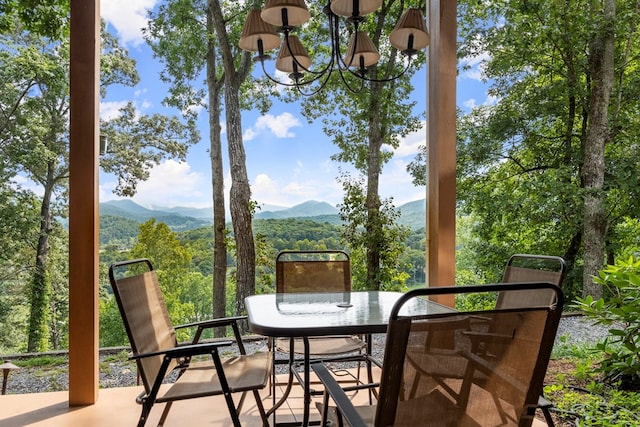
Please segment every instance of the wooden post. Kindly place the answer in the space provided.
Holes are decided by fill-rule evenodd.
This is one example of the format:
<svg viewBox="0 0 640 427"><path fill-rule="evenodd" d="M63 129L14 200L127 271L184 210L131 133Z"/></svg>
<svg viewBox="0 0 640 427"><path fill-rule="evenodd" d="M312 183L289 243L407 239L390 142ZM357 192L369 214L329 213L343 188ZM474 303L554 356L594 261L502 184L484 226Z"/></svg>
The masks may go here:
<svg viewBox="0 0 640 427"><path fill-rule="evenodd" d="M456 70L457 4L456 0L430 0L429 19L430 40L428 64L428 125L427 190L427 286L450 286L455 284L455 225L456 203ZM442 303L453 306L453 296L444 296L437 300Z"/></svg>
<svg viewBox="0 0 640 427"><path fill-rule="evenodd" d="M69 406L93 404L97 401L99 384L98 335L98 318L99 314L98 293L99 261L98 255L99 239L98 161L99 145L99 93L100 25L99 0L71 0L70 79L70 153L69 236Z"/></svg>

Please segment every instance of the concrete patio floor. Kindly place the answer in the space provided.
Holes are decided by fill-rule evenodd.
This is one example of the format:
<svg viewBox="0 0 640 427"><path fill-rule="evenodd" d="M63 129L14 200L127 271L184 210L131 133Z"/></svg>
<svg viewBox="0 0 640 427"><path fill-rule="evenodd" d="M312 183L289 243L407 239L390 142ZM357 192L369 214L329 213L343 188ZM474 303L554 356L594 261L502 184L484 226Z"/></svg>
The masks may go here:
<svg viewBox="0 0 640 427"><path fill-rule="evenodd" d="M68 391L43 393L6 395L0 397L0 427L19 427L32 426L61 427L65 426L74 427L86 426L97 427L136 426L142 406L136 404L135 399L143 388L137 387L109 388L100 390L97 404L81 407L68 407ZM193 426L227 427L231 425L226 405L223 397L217 396L180 401L173 404L165 423L165 427L178 426L182 427ZM301 387L295 385L286 403L277 410L277 422L294 422L302 419L303 400ZM248 393L241 411L241 422L243 426L262 426L261 419L252 394ZM158 404L152 408L147 426L156 426L165 404ZM266 389L261 393L266 410L272 406L272 398ZM368 399L368 393L361 391L354 395L354 399L364 404ZM312 404L311 413L311 420L321 420L318 412ZM284 376L277 381L282 382L286 380Z"/></svg>
<svg viewBox="0 0 640 427"><path fill-rule="evenodd" d="M68 391L43 393L6 395L0 397L0 426L5 427L98 427L133 426L137 424L141 408L134 400L143 387L103 388L99 392L99 398L96 404L82 407L68 407ZM164 426L195 427L203 426L212 427L230 427L231 423L223 397L207 397L203 398L174 402ZM277 423L301 421L302 417L303 400L301 387L295 386L286 402L277 412ZM242 426L259 427L262 423L253 396L248 394L240 416ZM164 404L159 404L152 409L147 426L157 426ZM368 393L364 391L350 393L355 403L365 404L368 400ZM272 398L266 389L261 393L265 409L272 407ZM311 421L320 421L320 414L312 403ZM535 419L533 427L545 427L546 423ZM277 380L282 382L287 379L283 376Z"/></svg>

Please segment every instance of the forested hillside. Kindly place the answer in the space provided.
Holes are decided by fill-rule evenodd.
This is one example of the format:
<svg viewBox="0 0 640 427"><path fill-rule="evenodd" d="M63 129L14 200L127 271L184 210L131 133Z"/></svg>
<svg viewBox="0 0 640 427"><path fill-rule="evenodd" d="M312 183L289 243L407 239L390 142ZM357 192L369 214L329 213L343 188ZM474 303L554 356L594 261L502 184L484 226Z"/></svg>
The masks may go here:
<svg viewBox="0 0 640 427"><path fill-rule="evenodd" d="M152 209L143 207L130 200L118 200L100 203L100 239L101 245L126 245L131 243L138 233L138 225L152 218L168 225L171 230L181 232L210 226L212 222L211 209L200 209L176 207L172 208L160 208ZM271 232L272 228L287 227L292 219L302 219L309 222L305 225L315 230L319 226L310 224L328 224L339 227L343 223L337 209L324 202L309 201L289 208L284 208L276 211L266 210L257 212L254 227L255 232L264 234L269 237L276 235ZM399 214L398 224L415 230L425 227L426 216L425 199L404 204L398 207ZM285 248L280 242L274 242L275 246ZM284 221L279 223L267 223L263 221ZM287 239L286 243L290 245L294 242ZM325 238L333 237L326 234ZM229 223L228 228L232 229Z"/></svg>

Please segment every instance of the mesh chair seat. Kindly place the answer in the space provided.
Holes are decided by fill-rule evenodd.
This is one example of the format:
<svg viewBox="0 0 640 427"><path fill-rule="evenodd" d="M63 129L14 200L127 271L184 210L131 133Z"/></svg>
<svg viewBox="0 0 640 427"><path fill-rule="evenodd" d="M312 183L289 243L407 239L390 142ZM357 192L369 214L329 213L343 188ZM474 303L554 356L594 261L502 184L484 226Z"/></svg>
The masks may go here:
<svg viewBox="0 0 640 427"><path fill-rule="evenodd" d="M309 337L309 354L312 356L331 355L335 355L358 352L364 348L366 344L362 339L356 336L333 336L329 337ZM276 350L283 352L290 352L290 346L289 339L278 338L275 344ZM294 339L294 353L299 355L304 354L304 345L301 339Z"/></svg>
<svg viewBox="0 0 640 427"><path fill-rule="evenodd" d="M223 394L223 389L216 369L211 359L201 362L191 363L189 367L163 395L155 400L158 402L178 400ZM259 353L250 356L242 355L221 360L230 392L239 392L248 391L258 388L264 388L268 382L270 369L272 362L273 353Z"/></svg>

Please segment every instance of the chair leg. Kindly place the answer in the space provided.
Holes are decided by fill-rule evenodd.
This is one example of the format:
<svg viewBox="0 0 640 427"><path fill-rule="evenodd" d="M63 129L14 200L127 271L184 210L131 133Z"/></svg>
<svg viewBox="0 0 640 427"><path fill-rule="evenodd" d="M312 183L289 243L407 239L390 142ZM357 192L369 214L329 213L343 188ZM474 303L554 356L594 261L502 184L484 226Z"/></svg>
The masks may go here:
<svg viewBox="0 0 640 427"><path fill-rule="evenodd" d="M244 403L247 392L248 391L243 391L241 397L237 405L236 406L236 411L238 414L241 413L242 407Z"/></svg>
<svg viewBox="0 0 640 427"><path fill-rule="evenodd" d="M543 414L543 415L548 426L549 427L553 427L556 425L555 424L550 412L550 408L548 407L541 407L540 409L542 410Z"/></svg>
<svg viewBox="0 0 640 427"><path fill-rule="evenodd" d="M152 406L153 406L153 402L152 402L148 400L144 400L140 403L142 404L142 409L140 417L138 422L137 427L144 427L145 424L147 420Z"/></svg>
<svg viewBox="0 0 640 427"><path fill-rule="evenodd" d="M218 353L217 349L214 349L211 354L215 366L218 374L218 377L229 412L233 422L234 427L242 427L240 423L239 417L232 396L224 371L220 357Z"/></svg>
<svg viewBox="0 0 640 427"><path fill-rule="evenodd" d="M163 426L169 411L171 407L173 402L172 401L168 401L170 402L167 402L163 411L161 417L159 421L158 426L159 427Z"/></svg>
<svg viewBox="0 0 640 427"><path fill-rule="evenodd" d="M254 398L255 398L257 407L263 422L263 426L265 427L269 427L269 424L265 409L261 399L260 394L258 390L253 390Z"/></svg>

